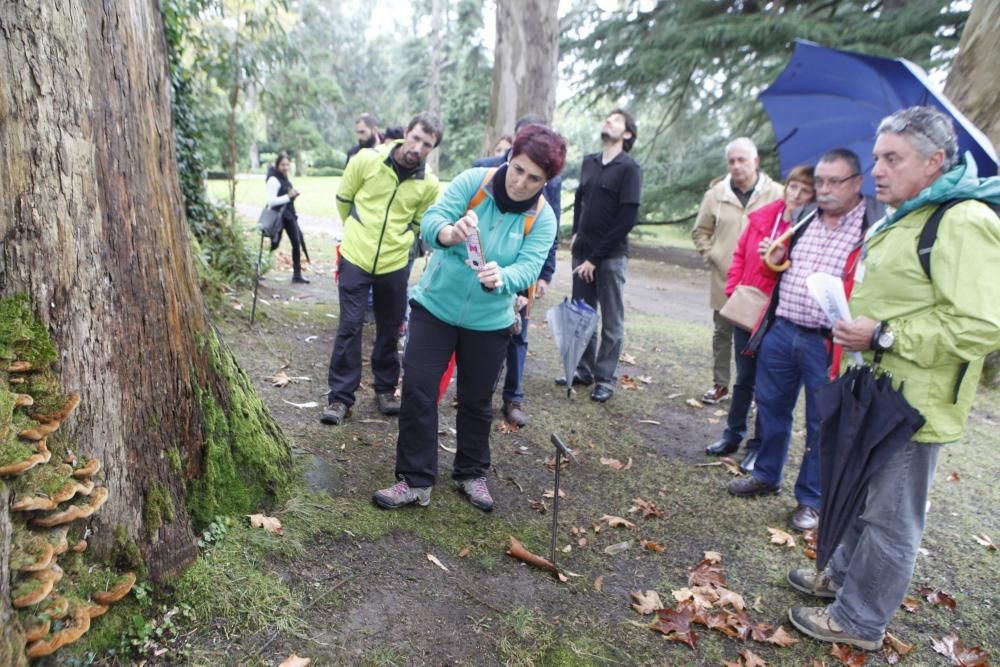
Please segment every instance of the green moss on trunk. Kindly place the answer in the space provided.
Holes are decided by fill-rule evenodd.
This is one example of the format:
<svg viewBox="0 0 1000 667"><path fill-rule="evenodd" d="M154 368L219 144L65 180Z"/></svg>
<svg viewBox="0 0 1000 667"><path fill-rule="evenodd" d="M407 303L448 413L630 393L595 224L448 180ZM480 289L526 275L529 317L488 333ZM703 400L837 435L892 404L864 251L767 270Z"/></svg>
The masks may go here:
<svg viewBox="0 0 1000 667"><path fill-rule="evenodd" d="M212 386L195 386L196 397L202 409L203 423L203 449L201 473L189 486L187 501L189 511L198 528L207 525L215 516L244 514L264 503L278 502L287 497L289 483L292 477L292 458L287 440L267 410L244 372L213 330L200 344L209 358L211 371L216 383Z"/></svg>
<svg viewBox="0 0 1000 667"><path fill-rule="evenodd" d="M175 509L169 493L165 486L157 483L147 492L145 514L147 529L150 535L154 535L164 523L169 523L175 521Z"/></svg>
<svg viewBox="0 0 1000 667"><path fill-rule="evenodd" d="M51 364L57 357L55 348L44 325L34 316L29 296L22 294L0 300L0 359L27 361L37 368Z"/></svg>

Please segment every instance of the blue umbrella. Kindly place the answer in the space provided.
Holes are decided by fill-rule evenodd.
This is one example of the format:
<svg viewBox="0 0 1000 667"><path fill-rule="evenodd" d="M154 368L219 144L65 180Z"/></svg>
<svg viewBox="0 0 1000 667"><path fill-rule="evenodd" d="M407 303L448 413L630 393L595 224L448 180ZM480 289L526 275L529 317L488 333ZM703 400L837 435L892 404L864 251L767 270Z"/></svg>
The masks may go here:
<svg viewBox="0 0 1000 667"><path fill-rule="evenodd" d="M859 155L864 173L870 172L872 165L871 155L878 123L887 115L904 108L918 105L935 107L955 119L960 154L971 151L981 177L997 175L998 158L990 140L937 90L922 68L904 59L891 59L828 48L805 40L796 40L791 60L772 85L760 94L759 98L771 120L776 138L781 171L784 176L798 164L814 164L824 152L837 147L847 147ZM863 193L874 194L871 179L865 179Z"/></svg>

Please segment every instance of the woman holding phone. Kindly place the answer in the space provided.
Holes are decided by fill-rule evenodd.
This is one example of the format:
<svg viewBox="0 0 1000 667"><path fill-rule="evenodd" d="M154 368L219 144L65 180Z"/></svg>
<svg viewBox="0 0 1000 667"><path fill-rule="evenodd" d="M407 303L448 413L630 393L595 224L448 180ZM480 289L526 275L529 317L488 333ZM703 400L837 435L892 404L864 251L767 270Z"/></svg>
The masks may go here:
<svg viewBox="0 0 1000 667"><path fill-rule="evenodd" d="M452 476L474 507L491 512L494 503L485 480L490 464L489 435L493 416L492 396L514 322L514 302L518 292L525 290L535 282L558 229L554 214L541 195L544 184L562 171L567 147L561 135L541 125L527 125L515 137L509 162L497 169L475 168L463 172L451 182L441 199L426 212L421 224L421 237L435 251L412 297L409 336L405 355L396 467L397 484L375 492L373 502L389 510L414 503L427 507L437 475L439 382L453 352L456 357L458 372L457 450Z"/></svg>

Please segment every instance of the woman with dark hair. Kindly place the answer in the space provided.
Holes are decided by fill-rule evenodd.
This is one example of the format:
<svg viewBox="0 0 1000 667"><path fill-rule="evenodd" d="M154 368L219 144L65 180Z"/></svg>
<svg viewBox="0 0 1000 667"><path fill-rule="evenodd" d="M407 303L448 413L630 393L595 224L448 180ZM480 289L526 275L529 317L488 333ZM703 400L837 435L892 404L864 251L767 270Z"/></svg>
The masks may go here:
<svg viewBox="0 0 1000 667"><path fill-rule="evenodd" d="M813 201L815 197L813 166L799 165L789 172L784 188L784 197L749 214L747 226L740 237L727 276L725 295L731 300L738 287L744 286L760 292L762 298L769 298L777 282L777 275L764 264L762 256L772 241L790 228L793 212ZM753 400L756 370L756 358L742 354L752 333L744 325L734 322L733 337L737 373L727 419L727 426L720 440L706 447L706 454L722 456L735 452L746 435L748 417ZM740 466L746 472L752 472L760 446L759 430L755 425L753 438L746 443L747 452Z"/></svg>
<svg viewBox="0 0 1000 667"><path fill-rule="evenodd" d="M374 493L373 502L389 510L413 503L426 507L437 475L439 382L454 352L457 361L458 381L457 449L452 476L473 506L489 512L494 504L485 480L490 466L489 436L493 414L492 393L504 359L515 316L515 296L535 282L557 231L555 216L540 192L547 181L562 172L567 147L561 135L541 125L528 125L515 136L510 161L497 169L475 168L463 172L451 182L441 199L422 217L421 238L435 250L411 300L410 330L405 357L395 474L399 483Z"/></svg>
<svg viewBox="0 0 1000 667"><path fill-rule="evenodd" d="M288 178L290 167L289 156L283 152L277 156L274 165L269 166L266 179L267 199L267 206L276 209L283 209L282 216L282 229L272 238L271 245L272 253L277 248L281 240L281 230L286 231L292 246L293 275L292 282L308 284L310 281L301 275L301 256L302 234L298 224L294 201L300 194L292 185Z"/></svg>

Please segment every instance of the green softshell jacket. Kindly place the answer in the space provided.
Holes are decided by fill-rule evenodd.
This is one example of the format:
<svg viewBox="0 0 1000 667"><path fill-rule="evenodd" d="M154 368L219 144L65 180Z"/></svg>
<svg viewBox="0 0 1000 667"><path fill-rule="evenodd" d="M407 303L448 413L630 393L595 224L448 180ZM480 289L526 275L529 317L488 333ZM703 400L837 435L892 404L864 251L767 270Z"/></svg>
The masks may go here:
<svg viewBox="0 0 1000 667"><path fill-rule="evenodd" d="M865 255L850 302L851 315L887 321L896 338L893 346L881 359L881 367L892 373L895 387L901 385L905 399L926 418L925 426L912 438L917 442L946 443L960 438L974 399L985 355L1000 348L1000 298L996 297L1000 279L1000 221L989 207L977 201L965 201L950 209L942 219L931 255L931 279L923 272L916 249L922 228L940 203L953 199L977 199L1000 204L1000 178L978 179L975 164L967 154L965 163L953 168L870 230L865 243ZM864 353L867 362L872 362L873 352Z"/></svg>
<svg viewBox="0 0 1000 667"><path fill-rule="evenodd" d="M391 163L389 153L401 144L401 140L373 149L363 149L351 159L343 175L336 197L337 209L344 226L344 234L341 245L341 257L370 274L380 275L399 270L407 265L411 246L418 232L422 216L438 198L440 187L437 177L423 163L413 175L400 183Z"/></svg>
<svg viewBox="0 0 1000 667"><path fill-rule="evenodd" d="M517 293L528 289L537 279L556 235L556 220L551 208L546 202L540 210L529 233L524 235L525 218L536 213L538 205L524 213L501 213L494 200L491 182L484 188L487 196L473 209L478 217L478 229L483 253L487 262L495 260L501 268L502 286L489 292L482 289L475 271L465 264L468 254L464 242L445 247L438 243L437 236L442 228L459 220L464 214L487 174L487 168L473 168L462 173L450 183L441 199L424 215L420 236L435 249L418 285L413 292L413 299L439 319L451 325L479 331L496 331L510 327L514 321L514 303Z"/></svg>

